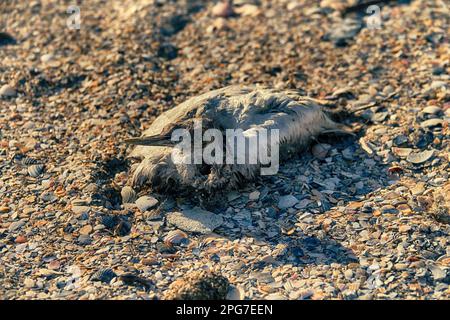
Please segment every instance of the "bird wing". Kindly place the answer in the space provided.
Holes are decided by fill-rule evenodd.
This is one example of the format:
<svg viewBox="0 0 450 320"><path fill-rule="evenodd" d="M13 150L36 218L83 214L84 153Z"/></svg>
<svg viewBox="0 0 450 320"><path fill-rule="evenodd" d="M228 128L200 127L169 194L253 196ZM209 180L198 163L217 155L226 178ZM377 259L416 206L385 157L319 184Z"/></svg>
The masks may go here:
<svg viewBox="0 0 450 320"><path fill-rule="evenodd" d="M153 122L148 129L144 131L141 137L126 139L124 143L141 146L170 146L174 144L171 140L173 130L184 128L190 131L193 129L193 119L202 120L203 128L207 129L210 125L215 126L205 118L205 111L209 109L214 111L222 100L229 97L247 93L254 89L252 87L230 86L219 89L191 98L180 104L174 108L168 110L157 117Z"/></svg>

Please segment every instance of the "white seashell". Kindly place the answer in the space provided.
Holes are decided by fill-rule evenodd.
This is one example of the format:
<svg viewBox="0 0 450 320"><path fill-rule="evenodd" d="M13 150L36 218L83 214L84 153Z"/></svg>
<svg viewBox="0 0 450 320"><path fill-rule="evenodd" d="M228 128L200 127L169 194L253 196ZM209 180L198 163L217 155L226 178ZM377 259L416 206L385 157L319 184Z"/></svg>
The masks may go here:
<svg viewBox="0 0 450 320"><path fill-rule="evenodd" d="M410 155L413 150L410 148L406 148L394 147L393 146L392 151L396 156L401 157L406 157Z"/></svg>
<svg viewBox="0 0 450 320"><path fill-rule="evenodd" d="M131 187L127 186L125 186L121 191L122 203L133 203L136 199L136 192Z"/></svg>
<svg viewBox="0 0 450 320"><path fill-rule="evenodd" d="M423 113L428 114L437 114L441 112L443 110L440 107L436 106L427 106L429 107L425 107L422 111Z"/></svg>
<svg viewBox="0 0 450 320"><path fill-rule="evenodd" d="M231 16L233 13L233 9L231 3L228 1L224 1L216 4L212 9L212 15L217 17L221 17L225 18Z"/></svg>
<svg viewBox="0 0 450 320"><path fill-rule="evenodd" d="M33 177L37 177L42 173L44 169L44 165L40 164L35 164L28 167L28 171L29 175Z"/></svg>
<svg viewBox="0 0 450 320"><path fill-rule="evenodd" d="M429 119L424 121L420 124L422 128L427 128L431 127L440 126L443 124L444 120L440 119L439 119L433 118L435 119Z"/></svg>
<svg viewBox="0 0 450 320"><path fill-rule="evenodd" d="M21 162L23 165L27 166L35 164L37 164L37 160L33 158L27 157L26 157L22 159Z"/></svg>
<svg viewBox="0 0 450 320"><path fill-rule="evenodd" d="M164 243L168 245L176 245L181 243L184 239L188 239L188 235L184 232L180 230L173 230L168 233L164 239Z"/></svg>
<svg viewBox="0 0 450 320"><path fill-rule="evenodd" d="M429 160L434 154L434 150L426 150L422 152L413 153L409 154L407 158L407 161L414 164L420 164L425 162Z"/></svg>
<svg viewBox="0 0 450 320"><path fill-rule="evenodd" d="M143 196L138 199L135 202L137 206L141 212L145 212L145 211L154 207L158 204L158 200L155 198L151 196Z"/></svg>
<svg viewBox="0 0 450 320"><path fill-rule="evenodd" d="M53 54L49 53L50 54L46 54L42 55L40 59L41 59L41 62L46 63L47 63L53 60L54 56Z"/></svg>
<svg viewBox="0 0 450 320"><path fill-rule="evenodd" d="M16 95L16 91L12 86L5 84L0 89L0 96L11 97Z"/></svg>
<svg viewBox="0 0 450 320"><path fill-rule="evenodd" d="M241 6L237 8L236 7L236 12L241 15L244 16L257 16L260 12L259 7L253 4L245 4Z"/></svg>

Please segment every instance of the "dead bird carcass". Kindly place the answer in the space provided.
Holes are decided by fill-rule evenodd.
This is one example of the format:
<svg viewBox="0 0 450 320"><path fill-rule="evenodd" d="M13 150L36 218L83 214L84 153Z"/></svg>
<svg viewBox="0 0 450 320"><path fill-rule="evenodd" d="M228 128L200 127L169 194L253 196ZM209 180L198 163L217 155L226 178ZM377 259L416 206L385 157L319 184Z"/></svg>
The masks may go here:
<svg viewBox="0 0 450 320"><path fill-rule="evenodd" d="M159 192L194 190L207 193L220 190L238 187L242 182L253 179L259 174L275 174L278 169L278 161L285 159L305 149L315 137L328 132L346 132L344 126L332 120L331 111L326 109L317 100L300 95L298 91L251 87L231 86L216 90L191 98L172 109L162 113L140 137L126 140L127 143L137 145L131 153L130 157L141 161L132 167L131 185L138 188L147 185Z"/></svg>

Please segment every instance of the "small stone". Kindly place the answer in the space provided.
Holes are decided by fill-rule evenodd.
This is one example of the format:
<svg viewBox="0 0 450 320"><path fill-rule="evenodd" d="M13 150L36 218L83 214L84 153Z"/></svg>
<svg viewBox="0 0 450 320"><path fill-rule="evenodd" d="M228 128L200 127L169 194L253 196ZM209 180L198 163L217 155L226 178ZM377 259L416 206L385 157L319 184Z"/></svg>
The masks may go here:
<svg viewBox="0 0 450 320"><path fill-rule="evenodd" d="M434 66L432 69L432 74L435 75L440 75L446 72L445 70L447 70L442 66Z"/></svg>
<svg viewBox="0 0 450 320"><path fill-rule="evenodd" d="M57 196L51 191L46 191L42 193L40 197L43 201L48 202L52 202L56 200L57 200Z"/></svg>
<svg viewBox="0 0 450 320"><path fill-rule="evenodd" d="M48 265L48 269L53 270L58 270L61 266L61 265L60 261L56 260L51 261Z"/></svg>
<svg viewBox="0 0 450 320"><path fill-rule="evenodd" d="M250 201L255 201L259 199L260 193L259 191L255 191L251 192L248 196Z"/></svg>
<svg viewBox="0 0 450 320"><path fill-rule="evenodd" d="M25 288L31 288L35 287L36 283L36 281L30 278L25 278L24 283Z"/></svg>
<svg viewBox="0 0 450 320"><path fill-rule="evenodd" d="M438 80L433 81L430 85L429 88L433 90L441 88L446 88L448 84L447 82Z"/></svg>
<svg viewBox="0 0 450 320"><path fill-rule="evenodd" d="M358 297L360 298L357 299L362 300L373 300L373 294L369 293L368 294L364 294Z"/></svg>
<svg viewBox="0 0 450 320"><path fill-rule="evenodd" d="M393 139L393 142L395 146L400 146L408 142L408 137L404 135L399 135L397 136Z"/></svg>
<svg viewBox="0 0 450 320"><path fill-rule="evenodd" d="M21 235L19 236L15 239L15 243L20 244L25 243L27 242L27 238L24 236Z"/></svg>
<svg viewBox="0 0 450 320"><path fill-rule="evenodd" d="M272 293L268 295L265 298L265 300L286 300L286 297L279 293Z"/></svg>
<svg viewBox="0 0 450 320"><path fill-rule="evenodd" d="M412 214L412 209L408 206L410 205L405 204L401 204L397 206L397 209L401 211L401 213L405 215L409 215Z"/></svg>
<svg viewBox="0 0 450 320"><path fill-rule="evenodd" d="M346 208L348 210L356 210L361 208L364 204L364 202L352 202L348 204Z"/></svg>
<svg viewBox="0 0 450 320"><path fill-rule="evenodd" d="M399 157L405 157L409 156L412 152L413 150L410 148L405 148L393 147L392 150L393 154Z"/></svg>
<svg viewBox="0 0 450 320"><path fill-rule="evenodd" d="M148 266L157 265L158 265L158 260L155 258L144 258L141 260L141 264Z"/></svg>
<svg viewBox="0 0 450 320"><path fill-rule="evenodd" d="M137 199L135 203L141 212L145 212L145 211L154 207L158 204L158 200L156 198L149 196L143 196L138 199Z"/></svg>
<svg viewBox="0 0 450 320"><path fill-rule="evenodd" d="M290 1L287 5L286 7L288 11L291 11L296 9L301 5L300 2L296 1Z"/></svg>
<svg viewBox="0 0 450 320"><path fill-rule="evenodd" d="M4 84L0 89L0 97L12 97L16 95L16 93L15 89L11 86L7 84Z"/></svg>
<svg viewBox="0 0 450 320"><path fill-rule="evenodd" d="M87 235L91 233L93 229L91 225L87 224L89 225L86 225L79 230L79 233L82 235Z"/></svg>
<svg viewBox="0 0 450 320"><path fill-rule="evenodd" d="M102 224L97 224L96 226L95 224L94 231L97 231L105 229L105 226Z"/></svg>
<svg viewBox="0 0 450 320"><path fill-rule="evenodd" d="M441 281L445 279L446 278L446 274L445 270L444 270L438 266L434 265L436 266L431 266L430 269L431 272L434 280L437 281Z"/></svg>
<svg viewBox="0 0 450 320"><path fill-rule="evenodd" d="M183 212L171 212L167 214L167 221L171 224L175 225L180 229L189 232L195 232L205 234L211 233L215 229L219 227L223 222L222 216L213 213L196 207L197 208L186 210L181 211Z"/></svg>
<svg viewBox="0 0 450 320"><path fill-rule="evenodd" d="M427 128L439 126L443 125L444 121L445 120L441 119L433 118L434 119L429 119L422 122L421 122L420 126L423 128Z"/></svg>
<svg viewBox="0 0 450 320"><path fill-rule="evenodd" d="M404 270L408 268L408 264L402 263L396 263L394 266L395 269L398 270Z"/></svg>
<svg viewBox="0 0 450 320"><path fill-rule="evenodd" d="M395 90L393 86L389 85L388 85L384 87L382 93L383 91L383 94L387 96L387 95L392 94Z"/></svg>
<svg viewBox="0 0 450 320"><path fill-rule="evenodd" d="M212 8L212 15L216 17L221 17L225 18L231 16L233 13L233 9L231 4L230 1L222 1L218 3Z"/></svg>
<svg viewBox="0 0 450 320"><path fill-rule="evenodd" d="M390 214L388 213L394 214L398 213L398 211L394 206L390 205L386 205L382 207L380 208L382 209L380 209L383 214Z"/></svg>
<svg viewBox="0 0 450 320"><path fill-rule="evenodd" d="M361 147L367 154L372 155L374 152L371 146L371 143L366 141L364 138L360 138L359 141Z"/></svg>
<svg viewBox="0 0 450 320"><path fill-rule="evenodd" d="M276 211L273 207L269 207L265 209L265 210L267 214L270 218L276 218L278 214L277 209Z"/></svg>
<svg viewBox="0 0 450 320"><path fill-rule="evenodd" d="M411 226L407 225L403 225L399 226L399 232L405 233L411 230L412 229Z"/></svg>
<svg viewBox="0 0 450 320"><path fill-rule="evenodd" d="M159 271L158 270L155 274L155 280L160 281L163 279L163 276L161 272Z"/></svg>
<svg viewBox="0 0 450 320"><path fill-rule="evenodd" d="M10 211L10 208L6 206L0 206L0 213L6 213Z"/></svg>
<svg viewBox="0 0 450 320"><path fill-rule="evenodd" d="M347 280L348 280L352 279L354 274L352 270L348 269L346 271L345 269L344 275Z"/></svg>
<svg viewBox="0 0 450 320"><path fill-rule="evenodd" d="M9 232L13 232L19 229L24 225L25 225L25 221L23 220L18 221L14 222L9 225L8 230Z"/></svg>
<svg viewBox="0 0 450 320"><path fill-rule="evenodd" d="M80 235L78 238L78 243L82 245L87 245L91 243L92 241L92 240L89 235Z"/></svg>
<svg viewBox="0 0 450 320"><path fill-rule="evenodd" d="M240 198L240 193L239 193L235 191L232 191L227 194L227 198L228 202L231 202L239 198Z"/></svg>
<svg viewBox="0 0 450 320"><path fill-rule="evenodd" d="M431 197L423 196L417 196L417 202L421 208L425 209L426 210L430 208L433 204L434 201L433 200Z"/></svg>
<svg viewBox="0 0 450 320"><path fill-rule="evenodd" d="M0 46L12 45L17 43L16 39L10 34L6 32L0 32Z"/></svg>
<svg viewBox="0 0 450 320"><path fill-rule="evenodd" d="M430 106L426 107L421 111L425 114L438 114L443 110L440 107L436 106Z"/></svg>
<svg viewBox="0 0 450 320"><path fill-rule="evenodd" d="M265 283L267 284L272 283L275 281L271 274L267 272L254 272L256 273L250 274L250 277L255 279L260 283Z"/></svg>
<svg viewBox="0 0 450 320"><path fill-rule="evenodd" d="M411 191L412 195L422 195L425 190L425 183L423 182L417 182L419 183L415 184L413 188L411 188Z"/></svg>
<svg viewBox="0 0 450 320"><path fill-rule="evenodd" d="M51 62L49 61L53 60L54 56L53 54L49 53L47 54L42 55L40 59L42 61L40 62L46 63Z"/></svg>
<svg viewBox="0 0 450 320"><path fill-rule="evenodd" d="M291 195L281 196L278 202L278 208L283 209L285 209L293 207L294 205L298 203L298 200L295 196Z"/></svg>
<svg viewBox="0 0 450 320"><path fill-rule="evenodd" d="M257 16L260 12L259 7L253 4L245 4L241 6L240 6L235 9L236 13L237 13L243 16Z"/></svg>
<svg viewBox="0 0 450 320"><path fill-rule="evenodd" d="M309 205L314 202L313 200L309 199L303 199L295 205L295 208L298 209L303 209L307 207Z"/></svg>
<svg viewBox="0 0 450 320"><path fill-rule="evenodd" d="M84 206L88 205L90 201L85 199L73 199L71 202L72 207L79 206Z"/></svg>
<svg viewBox="0 0 450 320"><path fill-rule="evenodd" d="M20 254L24 253L28 246L28 244L27 243L23 243L21 244L17 244L16 248L15 246L15 251Z"/></svg>
<svg viewBox="0 0 450 320"><path fill-rule="evenodd" d="M72 206L72 212L73 212L77 215L84 215L89 213L91 209L89 206Z"/></svg>

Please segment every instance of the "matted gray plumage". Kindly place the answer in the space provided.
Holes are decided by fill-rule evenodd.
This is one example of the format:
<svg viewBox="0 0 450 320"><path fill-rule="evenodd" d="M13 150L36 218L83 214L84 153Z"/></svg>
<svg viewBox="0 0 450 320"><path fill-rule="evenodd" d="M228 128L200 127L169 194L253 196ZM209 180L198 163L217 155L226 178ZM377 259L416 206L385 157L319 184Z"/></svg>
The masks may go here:
<svg viewBox="0 0 450 320"><path fill-rule="evenodd" d="M208 165L205 171L205 164L184 164L174 163L171 156L175 143L171 141L171 134L176 129L185 128L192 132L194 120L202 120L203 130L214 128L224 131L226 129L242 129L244 133L249 130L260 129L279 129L279 146L280 160L283 160L305 149L312 140L323 133L346 131L344 126L332 120L328 112L318 100L303 96L297 91L254 87L229 86L194 97L163 113L144 131L142 137L125 140L128 143L137 145L128 157L141 160L132 167L131 185L138 188L144 185L148 185L157 191L199 190L209 192L237 187L244 181L253 179L259 174L261 164L218 164Z"/></svg>

